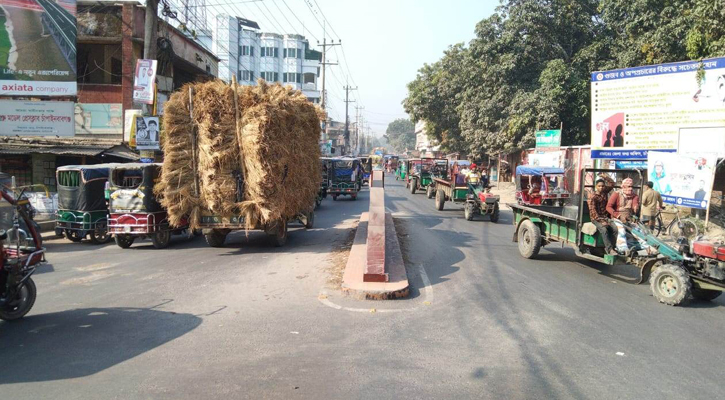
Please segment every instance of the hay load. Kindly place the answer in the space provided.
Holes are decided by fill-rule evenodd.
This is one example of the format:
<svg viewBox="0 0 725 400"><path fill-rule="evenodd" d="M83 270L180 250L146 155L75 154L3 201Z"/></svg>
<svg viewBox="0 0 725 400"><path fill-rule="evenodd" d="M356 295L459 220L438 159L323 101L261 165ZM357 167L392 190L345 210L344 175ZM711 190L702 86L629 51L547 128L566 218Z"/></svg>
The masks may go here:
<svg viewBox="0 0 725 400"><path fill-rule="evenodd" d="M319 110L298 91L262 81L256 86L229 86L220 81L187 85L172 95L165 107L164 122L166 137L163 145L164 159L161 178L155 187L172 225L189 215L192 229L202 228L201 215L207 213L226 219L238 216L244 217L244 227L248 229L261 228L281 220L288 220L311 209L319 187ZM194 97L190 103L190 87Z"/></svg>

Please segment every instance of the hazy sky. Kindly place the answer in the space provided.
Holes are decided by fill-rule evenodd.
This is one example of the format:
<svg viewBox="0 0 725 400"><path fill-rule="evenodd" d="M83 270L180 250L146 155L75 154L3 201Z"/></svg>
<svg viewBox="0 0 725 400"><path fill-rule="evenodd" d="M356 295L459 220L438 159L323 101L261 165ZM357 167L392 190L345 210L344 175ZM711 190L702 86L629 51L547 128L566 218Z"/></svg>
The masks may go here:
<svg viewBox="0 0 725 400"><path fill-rule="evenodd" d="M328 54L328 62L340 62L339 66L328 66L328 110L334 119L344 121L344 85L349 74L351 87L357 85L359 90L350 94L358 102L350 104L350 117L354 120L355 106L364 105L364 114L377 136L384 133L388 123L397 118L407 117L401 104L407 93L406 84L415 78L417 70L425 63L436 62L449 45L473 39L476 23L492 14L499 0L268 0L246 3L233 0L207 0L207 4L222 4L235 1L234 10L239 16L257 21L263 31L304 34L313 45L322 38L323 13L332 28L326 31L328 39L342 40L345 56L339 47L333 47ZM271 10L275 18L270 18L267 10Z"/></svg>

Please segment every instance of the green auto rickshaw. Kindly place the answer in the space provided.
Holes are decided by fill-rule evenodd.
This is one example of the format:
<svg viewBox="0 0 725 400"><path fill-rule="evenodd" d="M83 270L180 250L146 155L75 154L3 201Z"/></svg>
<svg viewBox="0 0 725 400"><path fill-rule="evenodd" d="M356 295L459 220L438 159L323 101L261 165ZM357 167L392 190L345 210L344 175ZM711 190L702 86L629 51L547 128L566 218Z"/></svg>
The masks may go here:
<svg viewBox="0 0 725 400"><path fill-rule="evenodd" d="M79 242L88 236L93 244L107 244L113 237L108 231L107 184L111 167L116 164L98 164L96 165L74 165L59 167L56 172L56 179L58 191L58 209L56 215L56 225L55 230L57 235L64 235L68 239L74 242Z"/></svg>

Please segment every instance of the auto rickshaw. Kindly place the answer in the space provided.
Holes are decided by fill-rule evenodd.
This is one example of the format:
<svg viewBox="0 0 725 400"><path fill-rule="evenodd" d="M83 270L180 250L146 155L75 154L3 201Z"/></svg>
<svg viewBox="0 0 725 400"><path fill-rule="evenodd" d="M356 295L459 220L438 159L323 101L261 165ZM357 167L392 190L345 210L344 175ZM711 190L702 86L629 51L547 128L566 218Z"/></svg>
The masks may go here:
<svg viewBox="0 0 725 400"><path fill-rule="evenodd" d="M558 206L563 207L570 198L571 194L566 187L566 183L564 178L565 170L561 168L541 167L525 165L519 165L516 169L516 198L519 205L536 206L544 205L549 206Z"/></svg>
<svg viewBox="0 0 725 400"><path fill-rule="evenodd" d="M410 159L406 161L407 166L406 168L408 172L405 179L406 186L410 191L412 195L418 190L426 190L432 181L432 176L435 175L438 177L443 178L447 177L448 163L448 159L422 158L420 159Z"/></svg>
<svg viewBox="0 0 725 400"><path fill-rule="evenodd" d="M329 173L329 181L328 192L332 197L334 202L338 196L350 196L352 200L357 200L357 194L361 188L362 184L362 177L360 164L360 160L355 158L336 158L331 160L331 169Z"/></svg>
<svg viewBox="0 0 725 400"><path fill-rule="evenodd" d="M28 199L23 197L23 191L17 196L7 187L0 185L0 320L10 321L19 319L26 315L34 305L37 294L36 286L31 277L40 263L45 261L44 256L45 250L42 246L40 235L27 212L29 205Z"/></svg>
<svg viewBox="0 0 725 400"><path fill-rule="evenodd" d="M395 171L395 176L396 180L402 180L404 181L407 174L407 159L400 159L398 163L397 167Z"/></svg>
<svg viewBox="0 0 725 400"><path fill-rule="evenodd" d="M60 236L64 234L66 238L74 242L79 242L88 235L93 244L102 244L107 243L113 238L108 231L108 216L106 187L110 169L114 164L99 164L95 165L75 165L59 167L56 172L56 179L58 191L58 210L56 216L56 234Z"/></svg>
<svg viewBox="0 0 725 400"><path fill-rule="evenodd" d="M362 183L365 184L369 184L369 182L372 170L373 165L372 164L372 157L359 157L362 173Z"/></svg>
<svg viewBox="0 0 725 400"><path fill-rule="evenodd" d="M153 191L154 185L160 174L161 163L128 163L111 166L109 177L109 212L108 227L109 233L114 235L115 243L122 248L129 248L137 238L142 239L151 238L154 247L160 249L168 246L172 234L188 234L189 230L188 220L180 226L171 226L168 220L167 212L158 202Z"/></svg>

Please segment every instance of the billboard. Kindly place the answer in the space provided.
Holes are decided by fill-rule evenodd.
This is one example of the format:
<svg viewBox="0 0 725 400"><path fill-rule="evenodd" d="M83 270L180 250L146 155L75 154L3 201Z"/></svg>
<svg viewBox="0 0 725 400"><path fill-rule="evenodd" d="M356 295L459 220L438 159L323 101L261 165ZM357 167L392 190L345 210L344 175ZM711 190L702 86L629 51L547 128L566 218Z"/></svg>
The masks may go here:
<svg viewBox="0 0 725 400"><path fill-rule="evenodd" d="M118 103L103 103L93 104L77 103L75 115L76 132L79 134L115 134L119 135L123 134L123 113L122 104Z"/></svg>
<svg viewBox="0 0 725 400"><path fill-rule="evenodd" d="M0 135L11 136L62 136L69 137L74 136L74 103L62 101L33 101L11 100L0 100Z"/></svg>
<svg viewBox="0 0 725 400"><path fill-rule="evenodd" d="M133 101L138 103L149 104L153 104L156 85L155 83L156 77L156 72L157 60L138 59L134 76L134 82Z"/></svg>
<svg viewBox="0 0 725 400"><path fill-rule="evenodd" d="M561 130L535 130L536 148L560 147L561 143Z"/></svg>
<svg viewBox="0 0 725 400"><path fill-rule="evenodd" d="M76 57L76 0L0 0L0 86L0 96L72 96L77 94Z"/></svg>
<svg viewBox="0 0 725 400"><path fill-rule="evenodd" d="M591 136L592 158L627 160L645 160L649 151L676 152L683 143L688 143L687 153L706 151L710 147L709 142L699 140L705 135L717 135L725 132L725 58L710 59L639 67L591 73ZM703 72L702 79L698 79L698 70Z"/></svg>
<svg viewBox="0 0 725 400"><path fill-rule="evenodd" d="M716 158L712 156L690 156L664 152L649 151L647 165L648 175L646 179L654 183L653 189L660 193L665 203L674 204L691 208L706 209L710 199L713 183L713 171L716 165Z"/></svg>

